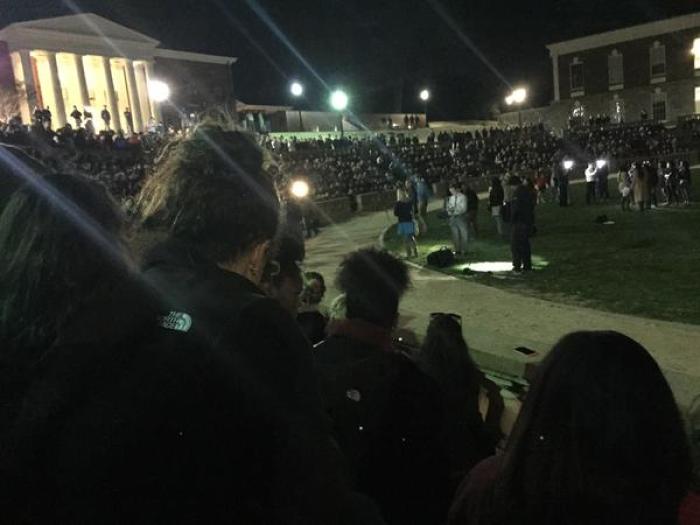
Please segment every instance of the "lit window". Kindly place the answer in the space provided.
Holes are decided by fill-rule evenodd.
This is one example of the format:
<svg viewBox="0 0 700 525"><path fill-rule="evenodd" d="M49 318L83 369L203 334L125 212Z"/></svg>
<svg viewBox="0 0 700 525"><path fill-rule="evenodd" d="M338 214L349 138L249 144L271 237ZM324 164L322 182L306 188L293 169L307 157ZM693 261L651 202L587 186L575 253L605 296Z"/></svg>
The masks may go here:
<svg viewBox="0 0 700 525"><path fill-rule="evenodd" d="M694 43L692 51L694 55L694 69L696 70L700 70L700 38L694 39Z"/></svg>
<svg viewBox="0 0 700 525"><path fill-rule="evenodd" d="M666 74L666 59L665 46L660 44L659 42L655 42L653 46L650 50L651 78L655 78L664 77Z"/></svg>
<svg viewBox="0 0 700 525"><path fill-rule="evenodd" d="M695 113L700 113L700 87L695 87Z"/></svg>

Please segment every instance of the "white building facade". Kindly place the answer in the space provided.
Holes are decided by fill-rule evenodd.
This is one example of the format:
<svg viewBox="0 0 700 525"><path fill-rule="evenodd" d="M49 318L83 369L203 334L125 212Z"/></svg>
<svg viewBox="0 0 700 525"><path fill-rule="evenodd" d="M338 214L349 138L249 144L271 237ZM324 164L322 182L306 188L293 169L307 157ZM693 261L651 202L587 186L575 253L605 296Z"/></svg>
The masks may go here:
<svg viewBox="0 0 700 525"><path fill-rule="evenodd" d="M126 110L130 110L134 132L143 132L150 122L160 122L162 118L161 104L151 99L149 84L158 79L157 64L159 57L191 63L208 64L230 68L237 58L164 49L160 48L157 40L94 14L89 13L11 24L0 31L0 42L4 42L11 61L14 84L20 95L22 120L26 123L30 122L35 107L50 108L55 128L71 122L70 115L74 108L91 112L96 129L103 129L100 112L106 107L111 114L111 129L127 131Z"/></svg>

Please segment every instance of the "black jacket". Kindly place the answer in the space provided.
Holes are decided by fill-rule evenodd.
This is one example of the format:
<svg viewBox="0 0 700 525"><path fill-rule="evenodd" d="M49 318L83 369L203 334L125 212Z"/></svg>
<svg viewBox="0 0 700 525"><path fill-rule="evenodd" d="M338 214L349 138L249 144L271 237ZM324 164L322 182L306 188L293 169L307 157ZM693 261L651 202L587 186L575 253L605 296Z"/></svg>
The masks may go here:
<svg viewBox="0 0 700 525"><path fill-rule="evenodd" d="M467 210L471 212L472 211L477 211L479 204L479 199L477 194L473 189L468 189L465 193L467 200Z"/></svg>
<svg viewBox="0 0 700 525"><path fill-rule="evenodd" d="M504 191L502 185L492 186L489 195L489 208L497 207L503 205L504 201Z"/></svg>
<svg viewBox="0 0 700 525"><path fill-rule="evenodd" d="M515 191L513 196L511 214L511 222L529 225L534 225L535 219L535 200L532 192L526 186L519 186Z"/></svg>
<svg viewBox="0 0 700 525"><path fill-rule="evenodd" d="M87 342L69 342L55 350L27 395L15 431L7 442L17 450L8 469L30 495L33 486L40 498L24 498L28 506L14 505L37 522L84 523L328 523L352 521L351 497L340 474L340 458L332 443L312 370L311 349L289 315L244 278L218 269L182 246L166 244L147 258L145 275L160 294L162 318L139 329L123 327L123 338L103 342L99 336ZM139 307L138 297L127 297L115 310Z"/></svg>
<svg viewBox="0 0 700 525"><path fill-rule="evenodd" d="M324 399L333 422L337 439L349 462L357 490L370 496L379 506L388 524L438 524L444 521L451 494L449 490L449 471L443 423L444 413L439 390L436 384L401 353L383 350L375 344L346 335L333 335L315 348L315 355L323 381Z"/></svg>

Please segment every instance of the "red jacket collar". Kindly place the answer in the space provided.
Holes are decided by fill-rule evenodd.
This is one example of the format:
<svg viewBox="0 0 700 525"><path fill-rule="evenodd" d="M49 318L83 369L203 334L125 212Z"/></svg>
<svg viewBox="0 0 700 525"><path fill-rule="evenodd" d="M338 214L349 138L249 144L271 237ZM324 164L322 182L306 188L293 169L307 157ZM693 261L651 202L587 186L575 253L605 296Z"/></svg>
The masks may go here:
<svg viewBox="0 0 700 525"><path fill-rule="evenodd" d="M329 336L344 336L381 349L388 352L397 352L392 343L392 330L379 326L361 319L343 319L341 320L334 320L329 323L327 330Z"/></svg>

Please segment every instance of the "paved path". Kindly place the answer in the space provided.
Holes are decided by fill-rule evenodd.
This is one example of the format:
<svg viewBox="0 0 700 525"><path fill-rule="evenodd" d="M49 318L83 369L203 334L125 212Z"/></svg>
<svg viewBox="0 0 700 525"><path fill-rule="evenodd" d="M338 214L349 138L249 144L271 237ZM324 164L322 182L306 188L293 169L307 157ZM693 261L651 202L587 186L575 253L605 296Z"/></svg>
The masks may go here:
<svg viewBox="0 0 700 525"><path fill-rule="evenodd" d="M680 405L687 408L694 397L700 395L700 326L639 318L542 300L513 293L449 276L414 265L412 272L414 285L402 302L400 326L411 330L420 336L425 332L430 312L438 311L455 312L462 316L465 336L479 364L483 367L512 375L523 375L526 364L540 360L557 339L567 332L584 329L606 330L613 329L627 334L639 341L654 355L672 386ZM345 223L325 228L321 234L308 242L306 267L321 272L328 280L329 290L326 299L330 302L338 293L332 284L338 264L344 255L358 247L378 244L380 233L394 221L386 211L359 216ZM526 358L513 349L518 346L524 346L537 350L537 355Z"/></svg>

